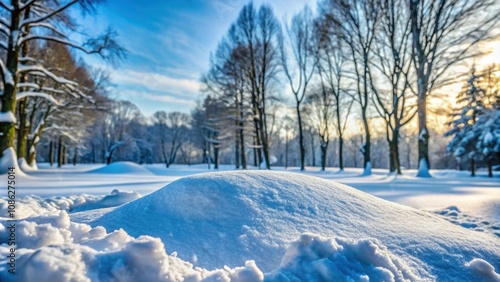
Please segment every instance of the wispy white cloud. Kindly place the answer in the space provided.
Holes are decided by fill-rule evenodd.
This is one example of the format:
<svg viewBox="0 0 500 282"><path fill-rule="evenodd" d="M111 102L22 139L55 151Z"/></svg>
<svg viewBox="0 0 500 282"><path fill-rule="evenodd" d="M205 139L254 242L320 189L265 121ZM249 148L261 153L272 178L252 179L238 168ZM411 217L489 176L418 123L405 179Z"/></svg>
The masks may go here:
<svg viewBox="0 0 500 282"><path fill-rule="evenodd" d="M117 84L122 85L132 85L136 88L140 88L150 92L170 94L175 94L195 98L199 95L200 83L196 80L180 78L175 78L162 74L158 72L148 71L123 70L121 71L116 71L112 73L112 81Z"/></svg>
<svg viewBox="0 0 500 282"><path fill-rule="evenodd" d="M153 93L141 90L129 89L120 89L113 98L120 100L126 100L131 102L135 104L140 108L142 113L146 116L151 116L155 112L161 110L169 112L178 111L188 113L195 107L197 103L197 99L190 97L182 98L184 97L176 97L160 93Z"/></svg>
<svg viewBox="0 0 500 282"><path fill-rule="evenodd" d="M171 103L175 105L179 105L177 104L192 106L192 107L196 106L196 101L191 99L183 99L165 95L156 95L143 92L145 93L139 93L139 96L143 98L148 100L166 103Z"/></svg>

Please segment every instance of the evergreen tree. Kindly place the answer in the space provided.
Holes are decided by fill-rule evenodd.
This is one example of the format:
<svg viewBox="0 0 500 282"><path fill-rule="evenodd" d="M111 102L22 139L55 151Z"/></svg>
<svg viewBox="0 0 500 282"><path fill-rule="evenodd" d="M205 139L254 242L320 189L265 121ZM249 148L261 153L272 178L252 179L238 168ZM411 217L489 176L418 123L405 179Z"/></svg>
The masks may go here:
<svg viewBox="0 0 500 282"><path fill-rule="evenodd" d="M480 158L481 152L478 150L476 145L479 141L479 137L474 130L474 126L477 121L479 116L484 110L484 105L483 103L486 91L481 86L481 76L476 74L475 68L473 66L469 80L457 97L457 107L452 115L453 119L450 123L452 129L445 133L445 136L453 136L453 137L448 146L448 150L453 153L456 158L462 161L468 159L470 162L471 176L475 176L475 169L476 161Z"/></svg>
<svg viewBox="0 0 500 282"><path fill-rule="evenodd" d="M474 135L478 137L478 141L476 144L477 151L481 152L483 158L487 165L489 177L493 176L492 167L494 163L498 163L500 160L500 90L500 80L498 76L500 69L494 65L487 68L483 75L482 74L481 84L485 92L485 109L476 122L473 127Z"/></svg>

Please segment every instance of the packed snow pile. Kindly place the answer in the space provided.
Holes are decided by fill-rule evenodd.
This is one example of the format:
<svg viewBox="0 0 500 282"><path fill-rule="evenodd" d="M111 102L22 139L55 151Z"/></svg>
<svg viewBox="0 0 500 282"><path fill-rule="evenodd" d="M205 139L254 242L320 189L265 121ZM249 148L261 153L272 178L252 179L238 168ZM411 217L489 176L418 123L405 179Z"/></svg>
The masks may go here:
<svg viewBox="0 0 500 282"><path fill-rule="evenodd" d="M1 175L0 179L5 183L7 182L7 178L8 172L12 172L11 173L15 172L16 176L26 176L26 175L19 167L15 150L11 147L9 147L3 151L1 156L0 159L0 175Z"/></svg>
<svg viewBox="0 0 500 282"><path fill-rule="evenodd" d="M38 215L51 212L64 211L70 212L83 211L118 206L141 197L140 193L129 191L122 191L118 189L114 189L109 195L100 196L81 194L83 195L63 196L51 197L45 199L34 195L30 196L22 197L16 199L16 215L18 219L21 219L29 217L33 215ZM0 198L0 215L8 215L8 203L7 199Z"/></svg>
<svg viewBox="0 0 500 282"><path fill-rule="evenodd" d="M484 260L480 259L474 259L465 265L478 274L478 277L481 277L483 281L494 282L500 282L500 274L499 274L495 272L495 268L488 262Z"/></svg>
<svg viewBox="0 0 500 282"><path fill-rule="evenodd" d="M36 171L38 168L36 163L35 161L32 165L28 164L27 160L24 158L22 158L18 160L18 162L19 168L26 172L31 171Z"/></svg>
<svg viewBox="0 0 500 282"><path fill-rule="evenodd" d="M266 275L266 280L279 281L418 281L423 279L413 274L410 268L401 260L392 254L376 240L371 239L359 240L358 241L339 238L324 238L312 234L304 233L298 241L293 242L286 252L283 258L279 269Z"/></svg>
<svg viewBox="0 0 500 282"><path fill-rule="evenodd" d="M488 234L476 232L454 225L434 215L380 199L344 185L301 174L264 171L241 171L200 174L180 179L153 193L107 212L103 212L100 217L88 223L92 226L103 226L109 231L123 229L133 236L148 235L161 238L169 250L176 251L179 257L198 266L211 269L241 266L248 260L255 260L257 266L264 272L270 272L280 266L287 277L301 277L313 269L324 269L325 273L345 273L350 269L359 280L365 280L371 273L377 277L390 277L386 272L374 274L381 267L392 273L396 282L418 276L424 280L453 281L474 281L478 275L465 265L473 259L482 259L498 269L500 264L499 238ZM332 238L341 237L362 240L356 243L336 239L326 251L311 252L315 247L303 249L307 256L299 255L298 262L282 258L290 244L304 232L309 232ZM361 265L357 268L342 266L355 258ZM302 269L296 274L286 268ZM394 255L382 255L383 259L377 256L386 252ZM327 255L328 251L335 250L334 255ZM310 264L305 263L314 258Z"/></svg>
<svg viewBox="0 0 500 282"><path fill-rule="evenodd" d="M253 261L246 261L244 267L231 268L227 267L210 271L193 265L177 257L175 252L168 256L160 239L144 236L133 238L121 229L108 233L101 227L92 228L88 225L72 222L65 210L57 213L35 217L19 222L16 227L17 231L16 276L17 281L59 282L74 281L144 281L152 282L161 281L228 281L239 282L280 281L332 281L353 279L353 281L415 281L419 280L403 262L389 252L375 240L352 240L337 238L330 239L311 234L303 234L298 241L294 242L286 252L280 268L271 273L264 274ZM8 272L10 251L7 242L9 225L4 221L0 221L0 281L12 281L14 276Z"/></svg>
<svg viewBox="0 0 500 282"><path fill-rule="evenodd" d="M158 239L147 236L132 237L122 230L106 233L105 229L101 227L92 228L88 225L71 222L69 217L65 210L54 214L31 218L27 221L18 222L16 226L17 243L15 276L7 271L10 269L9 261L10 249L7 245L8 225L5 221L0 221L0 281L32 281L45 282L94 281L146 281L150 282L163 281L209 281L262 281L263 273L250 261L245 266L232 269L227 268L211 271L199 268L194 268L193 265L176 257L175 253L167 255L164 244Z"/></svg>
<svg viewBox="0 0 500 282"><path fill-rule="evenodd" d="M152 175L152 173L148 170L138 164L131 162L115 162L100 168L90 171L92 173L115 174L148 174Z"/></svg>

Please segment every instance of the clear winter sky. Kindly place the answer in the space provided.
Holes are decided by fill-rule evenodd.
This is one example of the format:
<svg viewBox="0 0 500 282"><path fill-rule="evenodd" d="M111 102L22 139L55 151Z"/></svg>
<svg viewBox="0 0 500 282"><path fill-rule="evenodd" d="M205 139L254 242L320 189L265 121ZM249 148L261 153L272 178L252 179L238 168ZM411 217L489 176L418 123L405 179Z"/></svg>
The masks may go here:
<svg viewBox="0 0 500 282"><path fill-rule="evenodd" d="M147 1L129 0L109 0L98 7L98 15L91 17L86 17L78 22L89 34L105 30L109 24L118 32L120 41L128 51L128 58L117 68L107 67L116 86L116 92L112 98L129 100L136 104L146 116L151 116L156 110L189 112L200 98L198 81L202 73L208 69L210 52L214 52L218 42L225 34L230 25L237 17L240 10L249 0L151 0ZM272 6L278 18L290 17L301 9L306 4L315 9L316 0L254 0L255 6L267 1ZM105 66L98 58L85 56L85 60L93 66Z"/></svg>
<svg viewBox="0 0 500 282"><path fill-rule="evenodd" d="M117 69L107 66L95 56L83 56L91 66L107 68L111 75L112 80L116 87L112 98L128 100L136 104L146 116L150 116L157 110L189 112L202 97L199 91L199 78L208 68L210 52L214 52L218 42L226 33L230 25L237 17L240 9L251 0L150 0L146 1L132 0L109 0L100 5L95 16L78 17L82 29L89 34L98 34L110 26L118 32L120 41L128 51L128 56ZM272 6L279 20L290 17L308 4L315 11L317 0L253 0L256 7L265 2ZM479 65L488 64L500 61L500 40L488 46L493 53L475 62ZM453 92L459 91L461 84L457 85Z"/></svg>

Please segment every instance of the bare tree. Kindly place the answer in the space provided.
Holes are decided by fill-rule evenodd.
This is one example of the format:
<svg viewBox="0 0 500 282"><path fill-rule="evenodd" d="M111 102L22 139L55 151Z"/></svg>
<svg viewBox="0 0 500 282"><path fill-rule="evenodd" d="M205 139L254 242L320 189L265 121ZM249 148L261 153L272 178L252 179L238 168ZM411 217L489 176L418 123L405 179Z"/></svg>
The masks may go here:
<svg viewBox="0 0 500 282"><path fill-rule="evenodd" d="M229 31L229 36L236 46L244 46L243 58L246 63L245 71L247 78L248 87L251 99L252 113L255 131L255 135L256 147L258 152L259 164L262 157L266 168L270 170L269 133L266 110L271 93L270 87L276 77L278 66L277 38L279 31L279 24L271 8L266 5L260 7L258 11L254 8L252 1L243 7L236 22L231 27Z"/></svg>
<svg viewBox="0 0 500 282"><path fill-rule="evenodd" d="M227 105L227 112L221 113L221 117L225 116L233 124L234 132L235 157L237 169L241 167L247 169L245 135L246 122L251 114L251 107L247 101L250 97L248 89L248 78L245 74L245 69L247 62L245 62L245 57L248 50L245 46L239 45L233 46L231 40L224 39L219 44L215 53L211 59L211 67L208 73L203 76L202 81L204 85L203 91L211 94L219 99Z"/></svg>
<svg viewBox="0 0 500 282"><path fill-rule="evenodd" d="M330 31L330 23L320 17L315 23L316 50L315 49L318 62L318 66L317 70L321 81L321 92L320 99L321 103L320 112L323 123L329 122L330 118L329 110L332 108L333 114L332 120L338 139L338 160L340 170L344 170L344 134L346 130L348 117L349 117L354 100L347 92L346 77L346 69L347 67L345 55L345 44L337 34ZM322 134L319 140L323 140L321 145L324 152L326 154L328 145L326 135ZM326 155L324 161L326 166ZM320 134L324 130L319 130Z"/></svg>
<svg viewBox="0 0 500 282"><path fill-rule="evenodd" d="M417 176L422 177L430 177L429 170L430 166L429 159L429 131L427 127L427 99L433 89L449 82L446 76L451 67L464 60L482 54L480 48L473 48L485 40L492 38L494 32L498 27L500 9L498 0L442 0L436 1L412 0L408 2L410 13L412 37L412 48L413 62L417 77L418 111L418 119L419 135L418 140L419 170Z"/></svg>
<svg viewBox="0 0 500 282"><path fill-rule="evenodd" d="M317 61L314 55L312 44L314 36L313 23L313 17L310 8L306 6L303 10L292 18L290 26L286 25L286 43L283 35L280 41L280 45L282 60L282 67L287 78L292 92L295 98L295 108L297 115L299 134L300 157L301 163L301 170L305 170L305 156L304 127L301 107L306 95L309 84L315 72ZM288 46L290 48L293 60L293 67L289 66ZM292 72L292 69L297 70L298 73Z"/></svg>
<svg viewBox="0 0 500 282"><path fill-rule="evenodd" d="M293 132L294 126L296 123L290 116L286 115L281 121L282 125L283 130L284 128L285 134L285 162L284 166L286 170L288 168L289 144L289 136L290 132Z"/></svg>
<svg viewBox="0 0 500 282"><path fill-rule="evenodd" d="M0 47L6 51L4 60L0 60L0 73L3 85L3 92L1 97L0 122L0 151L3 157L8 149L14 147L16 106L18 86L19 82L23 82L20 78L24 72L36 69L47 77L55 78L49 70L33 63L33 58L24 56L28 53L23 51L23 46L35 41L50 41L69 46L87 53L98 53L110 59L122 56L123 50L114 39L114 33L110 30L103 35L80 44L69 39L62 30L69 29L74 29L74 25L69 16L68 9L79 4L83 10L92 11L98 1L86 0L57 1L37 0L24 1L12 0L10 4L3 3L0 8L5 16L0 22L0 30L2 35L0 39ZM7 165L10 166L14 160L10 160ZM36 95L43 95L42 93Z"/></svg>
<svg viewBox="0 0 500 282"><path fill-rule="evenodd" d="M91 76L87 66L74 60L67 46L51 42L46 42L42 45L32 44L29 56L36 60L37 64L28 63L20 69L20 81L17 86L18 113L17 138L17 155L20 163L26 161L30 165L35 165L36 148L43 132L48 132L47 124L50 123L50 127L54 128L56 120L59 120L59 131L64 127L66 132L74 136L80 135L78 131L85 132L84 127L94 120L94 115L89 115L84 119L80 118L84 115L84 110L94 108L97 96L105 93L97 91L96 80ZM51 115L65 115L66 118L53 119ZM47 71L40 71L42 65ZM84 140L80 139L75 144Z"/></svg>
<svg viewBox="0 0 500 282"><path fill-rule="evenodd" d="M311 91L307 99L306 109L310 112L310 116L308 123L314 128L318 135L319 139L321 154L321 170L325 171L327 158L327 152L330 141L330 137L334 120L334 108L335 108L333 95L330 95L331 92L326 89L327 88L322 85ZM313 153L314 155L314 146L312 146Z"/></svg>
<svg viewBox="0 0 500 282"><path fill-rule="evenodd" d="M327 0L322 3L321 7L322 15L326 21L330 22L331 32L336 33L345 43L348 47L352 60L356 84L356 100L360 106L365 138L364 143L361 149L364 157L364 175L371 175L371 137L369 123L369 115L368 111L370 102L370 74L369 63L373 52L373 44L375 40L376 30L378 24L379 14L376 4L377 1L365 0L357 0L353 1L341 0Z"/></svg>
<svg viewBox="0 0 500 282"><path fill-rule="evenodd" d="M370 65L372 69L369 73L375 108L385 123L386 127L386 137L389 147L389 166L390 172L395 172L401 175L401 169L399 143L400 134L402 127L410 122L416 114L415 93L412 88L413 80L412 82L411 55L411 34L409 12L406 5L405 0L388 0L379 2L380 16L380 25L377 34L374 50L377 59ZM373 76L379 75L378 80Z"/></svg>
<svg viewBox="0 0 500 282"><path fill-rule="evenodd" d="M167 168L175 162L179 150L187 138L188 131L187 131L190 121L190 116L184 113L178 112L173 112L167 113L163 111L154 113L153 118L155 123L158 127L158 133L160 137L160 143L163 160Z"/></svg>
<svg viewBox="0 0 500 282"><path fill-rule="evenodd" d="M100 128L101 134L101 141L104 149L105 159L107 164L112 163L113 155L118 149L136 141L130 131L131 128L129 124L131 121L139 119L141 115L137 106L127 101L118 101L114 102L109 112L103 120Z"/></svg>

